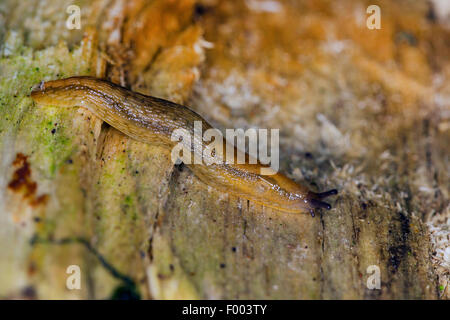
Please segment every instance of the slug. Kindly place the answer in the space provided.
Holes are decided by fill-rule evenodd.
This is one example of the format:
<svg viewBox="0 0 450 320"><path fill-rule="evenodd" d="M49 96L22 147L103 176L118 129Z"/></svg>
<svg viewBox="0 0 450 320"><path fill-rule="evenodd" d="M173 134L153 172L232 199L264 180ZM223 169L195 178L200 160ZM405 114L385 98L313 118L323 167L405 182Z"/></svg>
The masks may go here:
<svg viewBox="0 0 450 320"><path fill-rule="evenodd" d="M31 98L40 105L50 105L64 107L84 107L113 127L130 137L142 142L161 146L169 150L173 148L177 142L171 140L172 132L177 129L185 129L194 136L194 121L201 121L202 127L207 129L212 128L202 117L187 107L162 99L134 92L107 81L91 77L79 76L54 81L42 82L31 90ZM326 197L337 194L337 190L333 189L322 193L314 193L306 187L299 185L281 173L275 173L271 175L260 175L261 168L268 167L258 162L254 164L238 164L236 160L232 163L224 161L220 163L206 164L186 164L201 181L221 191L231 193L257 203L286 212L296 213L309 212L314 218L314 212L316 208L332 209L329 204L320 200ZM235 147L235 155L239 152ZM250 157L246 154L246 160Z"/></svg>

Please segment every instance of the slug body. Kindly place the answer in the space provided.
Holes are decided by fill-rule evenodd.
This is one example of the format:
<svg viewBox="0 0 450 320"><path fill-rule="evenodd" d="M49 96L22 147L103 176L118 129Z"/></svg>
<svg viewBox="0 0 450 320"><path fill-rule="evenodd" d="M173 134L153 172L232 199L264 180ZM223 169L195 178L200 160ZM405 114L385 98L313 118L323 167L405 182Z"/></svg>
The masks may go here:
<svg viewBox="0 0 450 320"><path fill-rule="evenodd" d="M194 137L194 121L201 121L203 130L213 128L201 116L184 106L165 100L133 92L127 89L106 81L90 77L73 77L42 83L34 88L31 93L31 97L37 104L67 107L83 106L116 129L136 140L161 146L170 150L178 143L171 140L172 132L177 129L185 129ZM314 217L314 209L319 208L331 209L330 205L320 200L325 197L336 194L337 190L332 190L322 193L315 193L300 185L280 173L264 176L260 174L262 167L268 167L258 162L254 164L239 164L235 161L231 163L225 162L217 164L186 164L201 181L218 189L273 208L288 212L310 212ZM202 139L198 143L205 144ZM235 150L235 156L240 151Z"/></svg>

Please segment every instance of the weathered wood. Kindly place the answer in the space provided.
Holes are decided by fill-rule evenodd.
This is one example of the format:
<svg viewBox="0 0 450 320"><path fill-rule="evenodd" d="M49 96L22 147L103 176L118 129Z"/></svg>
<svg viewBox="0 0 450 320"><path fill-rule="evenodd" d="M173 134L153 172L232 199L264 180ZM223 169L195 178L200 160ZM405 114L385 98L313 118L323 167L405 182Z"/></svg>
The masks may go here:
<svg viewBox="0 0 450 320"><path fill-rule="evenodd" d="M449 139L448 112L450 32L431 16L427 2L379 2L382 12L382 30L368 30L365 25L367 3L351 1L273 2L270 9L254 1L100 1L81 1L82 30L69 30L64 27L69 1L30 1L25 5L12 0L1 2L0 117L0 297L73 298L138 297L142 298L389 299L420 298L432 299L448 296L448 263L436 253L448 244L448 238L433 248L426 222L432 220L440 235L448 236L449 192ZM131 140L85 110L35 106L28 95L32 86L40 81L86 74L107 78L134 90L188 104L219 128L280 128L281 170L295 180L316 190L339 188L332 210L312 218L306 214L285 214L218 191L201 183L186 167L173 165L168 154L159 148ZM79 264L82 274L82 290L66 289L67 266ZM367 266L377 265L381 272L381 290L367 289Z"/></svg>

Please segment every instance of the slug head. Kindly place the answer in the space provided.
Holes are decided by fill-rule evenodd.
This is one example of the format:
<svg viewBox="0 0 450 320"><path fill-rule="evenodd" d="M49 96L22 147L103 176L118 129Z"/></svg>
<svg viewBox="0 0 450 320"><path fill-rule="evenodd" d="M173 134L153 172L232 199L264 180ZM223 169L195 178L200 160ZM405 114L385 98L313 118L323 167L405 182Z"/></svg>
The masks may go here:
<svg viewBox="0 0 450 320"><path fill-rule="evenodd" d="M317 193L309 191L306 197L306 201L309 205L309 211L312 217L316 216L314 210L319 208L329 210L331 209L331 205L321 200L327 197L334 195L335 195L339 192L335 189L332 189L325 192L319 193Z"/></svg>
<svg viewBox="0 0 450 320"><path fill-rule="evenodd" d="M86 84L95 79L91 77L73 77L71 78L48 81L46 82L42 81L38 84L32 87L32 90L30 96L36 103L43 105L49 105L65 107L72 107L76 105L84 105L83 94L81 94L87 90Z"/></svg>

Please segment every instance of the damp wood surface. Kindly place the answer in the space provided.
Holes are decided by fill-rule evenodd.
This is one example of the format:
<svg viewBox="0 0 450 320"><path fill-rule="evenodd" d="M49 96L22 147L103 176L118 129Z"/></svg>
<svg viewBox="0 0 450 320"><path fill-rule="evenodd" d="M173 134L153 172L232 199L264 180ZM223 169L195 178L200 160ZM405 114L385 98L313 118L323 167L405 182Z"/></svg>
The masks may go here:
<svg viewBox="0 0 450 320"><path fill-rule="evenodd" d="M150 299L447 299L450 263L444 253L449 244L450 32L439 11L427 1L266 1L171 0L135 1L115 0L75 1L81 10L81 30L66 29L67 8L73 1L0 1L0 298L75 299L135 298ZM43 80L52 80L76 75L88 75L106 79L136 91L188 105L219 129L247 128L280 129L280 170L295 181L317 192L337 187L339 195L331 200L334 209L316 214L286 214L219 191L202 183L184 166L174 166L168 154L161 148L132 140L81 108L37 107L29 97L32 86ZM380 31L366 28L366 7L371 4L379 4L382 16ZM80 266L81 290L69 290L66 285L68 266ZM380 269L381 290L370 290L367 286L369 265Z"/></svg>

